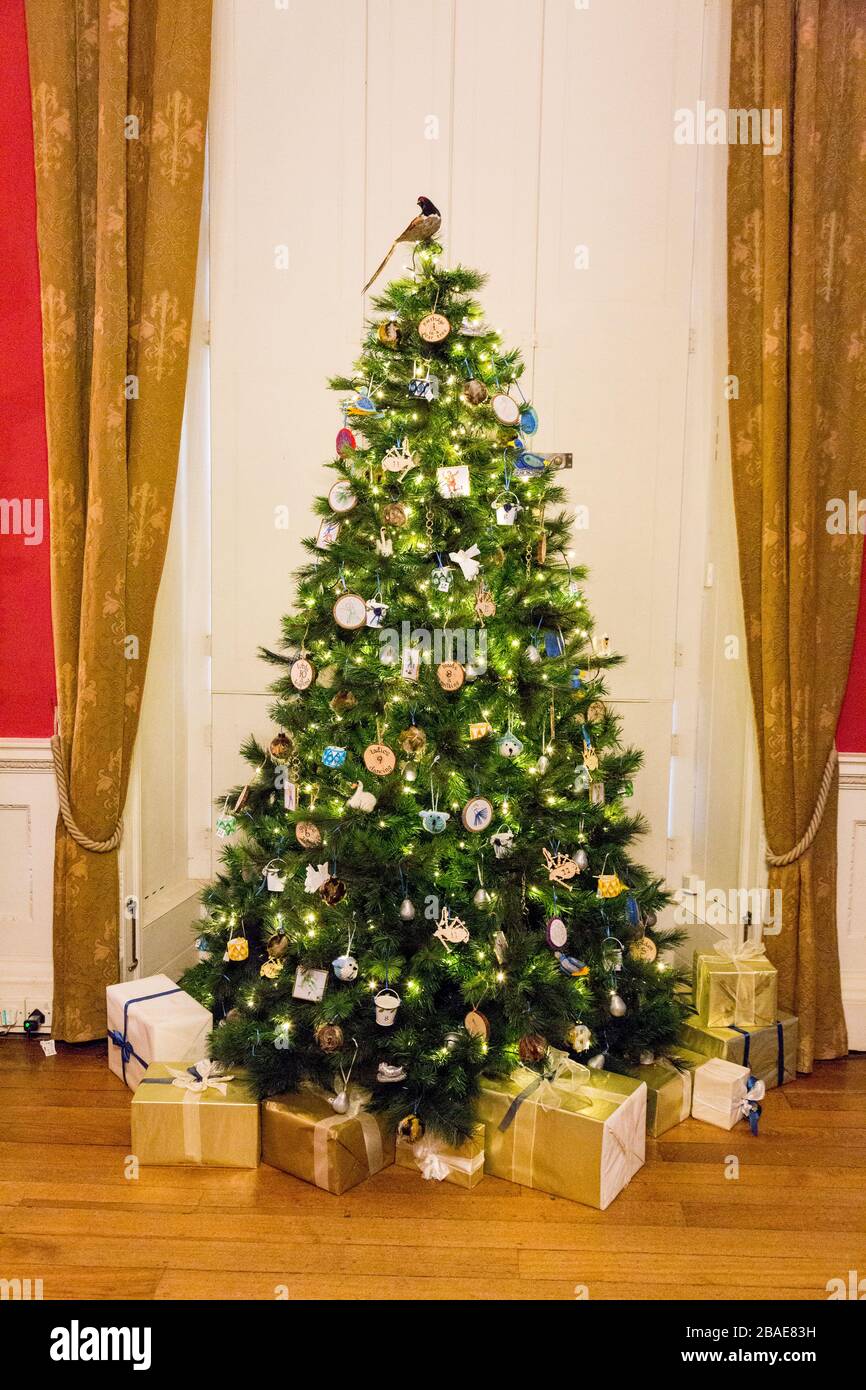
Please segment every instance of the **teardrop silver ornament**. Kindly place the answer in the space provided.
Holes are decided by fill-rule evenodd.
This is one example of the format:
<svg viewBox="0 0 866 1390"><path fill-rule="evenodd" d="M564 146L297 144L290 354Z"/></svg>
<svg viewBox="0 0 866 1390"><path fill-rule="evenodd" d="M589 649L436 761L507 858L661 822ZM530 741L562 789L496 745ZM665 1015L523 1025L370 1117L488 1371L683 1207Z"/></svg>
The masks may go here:
<svg viewBox="0 0 866 1390"><path fill-rule="evenodd" d="M612 991L609 1001L609 1011L612 1017L623 1017L627 1011L626 1003L618 993Z"/></svg>
<svg viewBox="0 0 866 1390"><path fill-rule="evenodd" d="M399 914L401 919L407 921L414 919L416 912L414 903L407 897L402 900L400 905Z"/></svg>
<svg viewBox="0 0 866 1390"><path fill-rule="evenodd" d="M491 896L487 890L482 885L475 893L473 897L473 902L476 907L488 907L492 901Z"/></svg>

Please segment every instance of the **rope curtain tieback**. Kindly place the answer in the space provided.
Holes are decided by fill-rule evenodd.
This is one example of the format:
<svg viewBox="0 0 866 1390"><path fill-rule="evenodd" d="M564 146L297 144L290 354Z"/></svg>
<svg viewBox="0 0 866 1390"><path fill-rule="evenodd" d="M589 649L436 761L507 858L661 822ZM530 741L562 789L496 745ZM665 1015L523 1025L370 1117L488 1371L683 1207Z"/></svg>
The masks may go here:
<svg viewBox="0 0 866 1390"><path fill-rule="evenodd" d="M58 793L61 817L68 834L81 848L94 853L109 853L119 846L123 832L123 822L120 816L111 836L105 840L95 840L83 833L76 824L71 808L66 771L61 739L58 734L51 738L51 746Z"/></svg>
<svg viewBox="0 0 866 1390"><path fill-rule="evenodd" d="M815 808L809 824L804 834L794 847L784 855L774 855L768 848L765 857L768 866L778 868L790 865L802 856L811 846L821 825L837 763L837 751L834 743L831 748L824 771Z"/></svg>

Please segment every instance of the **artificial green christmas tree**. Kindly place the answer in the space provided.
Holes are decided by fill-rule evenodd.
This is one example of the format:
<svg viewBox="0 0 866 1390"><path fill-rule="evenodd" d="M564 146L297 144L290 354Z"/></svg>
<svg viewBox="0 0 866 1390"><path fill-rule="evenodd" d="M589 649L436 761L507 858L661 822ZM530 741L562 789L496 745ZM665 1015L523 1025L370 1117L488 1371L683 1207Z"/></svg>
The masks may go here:
<svg viewBox="0 0 866 1390"><path fill-rule="evenodd" d="M414 1137L424 1129L457 1143L471 1132L479 1075L511 1072L519 1062L543 1068L549 1044L617 1070L674 1046L684 1012L678 972L660 959L678 936L659 930L655 915L666 899L661 883L630 860L630 845L645 825L626 804L642 756L620 744L618 721L605 701L605 672L620 660L594 632L580 587L586 571L568 560L569 528L558 470L565 457L534 453L537 412L520 390L521 360L483 322L476 296L484 277L461 266L443 269L440 245L428 240L413 252L413 269L378 296L354 375L330 382L345 398L330 492L315 505L322 522L298 577L296 613L284 620L281 649L261 654L278 668L272 742L245 744L250 784L230 792L217 825L227 838L221 874L204 895L208 920L198 927L202 960L182 981L221 1021L211 1040L215 1059L247 1070L261 1096L291 1090L307 1079L340 1093L356 1082L372 1091L372 1104Z"/></svg>

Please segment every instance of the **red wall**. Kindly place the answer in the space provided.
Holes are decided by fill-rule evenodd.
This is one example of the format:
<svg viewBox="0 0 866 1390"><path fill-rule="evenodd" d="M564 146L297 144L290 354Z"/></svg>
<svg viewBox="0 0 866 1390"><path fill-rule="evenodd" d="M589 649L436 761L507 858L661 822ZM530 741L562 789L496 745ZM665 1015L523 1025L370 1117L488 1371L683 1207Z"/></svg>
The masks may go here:
<svg viewBox="0 0 866 1390"><path fill-rule="evenodd" d="M45 736L53 731L54 679L50 603L47 472L30 91L23 0L0 0L0 202L4 211L0 223L0 500L30 502L29 529L33 542L37 541L38 503L42 505L42 534L40 543L26 543L27 508L20 513L21 523L8 509L0 510L0 737Z"/></svg>
<svg viewBox="0 0 866 1390"><path fill-rule="evenodd" d="M861 574L861 589L858 624L851 661L846 695L837 730L837 746L840 752L851 752L866 753L866 555Z"/></svg>

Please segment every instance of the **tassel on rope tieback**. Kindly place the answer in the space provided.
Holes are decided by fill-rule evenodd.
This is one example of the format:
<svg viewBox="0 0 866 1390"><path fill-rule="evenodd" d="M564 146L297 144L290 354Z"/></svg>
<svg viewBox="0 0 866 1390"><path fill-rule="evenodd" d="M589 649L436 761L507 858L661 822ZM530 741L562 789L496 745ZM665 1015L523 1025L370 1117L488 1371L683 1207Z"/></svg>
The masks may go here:
<svg viewBox="0 0 866 1390"><path fill-rule="evenodd" d="M811 846L821 825L837 763L837 751L834 743L831 748L824 771L814 812L805 833L793 848L784 855L775 855L768 848L765 857L768 866L776 868L786 867L800 858Z"/></svg>
<svg viewBox="0 0 866 1390"><path fill-rule="evenodd" d="M51 746L61 815L65 829L73 840L82 848L92 853L109 853L119 846L123 832L123 819L119 817L112 835L106 840L96 840L83 833L76 823L72 813L62 743L59 735L54 735L51 740Z"/></svg>

